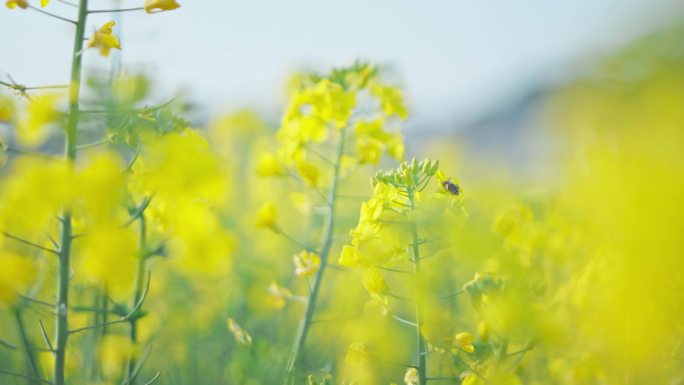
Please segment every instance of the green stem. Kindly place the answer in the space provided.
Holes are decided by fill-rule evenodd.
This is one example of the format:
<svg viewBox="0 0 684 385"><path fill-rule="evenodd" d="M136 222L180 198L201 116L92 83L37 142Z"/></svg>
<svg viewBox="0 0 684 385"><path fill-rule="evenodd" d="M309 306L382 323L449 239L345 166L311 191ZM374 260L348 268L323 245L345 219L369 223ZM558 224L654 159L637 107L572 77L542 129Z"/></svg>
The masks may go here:
<svg viewBox="0 0 684 385"><path fill-rule="evenodd" d="M427 357L424 353L426 350L426 342L421 332L423 317L423 313L421 297L422 287L421 271L420 243L417 224L414 221L411 225L412 244L411 244L414 266L415 288L415 313L416 335L416 354L418 362L417 368L419 377L418 385L427 385ZM410 191L408 198L410 211L414 210L414 195L415 191Z"/></svg>
<svg viewBox="0 0 684 385"><path fill-rule="evenodd" d="M329 214L324 235L324 243L320 255L321 263L312 283L312 289L306 307L305 313L300 323L295 340L293 344L287 366L287 373L286 380L291 377L297 364L306 341L309 329L312 322L317 302L324 273L328 263L329 254L333 243L335 208L336 203L342 157L344 153L344 145L346 128L342 128L340 132L340 138L336 160L334 165L332 185L330 190L328 199L329 205Z"/></svg>
<svg viewBox="0 0 684 385"><path fill-rule="evenodd" d="M28 360L29 376L35 378L29 380L29 383L34 384L41 382L40 372L38 368L37 361L35 354L35 351L26 331L21 315L21 309L15 309L14 314L18 329L26 355L27 360Z"/></svg>
<svg viewBox="0 0 684 385"><path fill-rule="evenodd" d="M68 296L72 234L72 218L70 208L64 208L60 229L60 243L57 288L57 296L55 330L55 361L53 379L55 385L65 385L65 365L67 342L69 334L68 327ZM77 131L79 118L79 106L82 66L82 53L86 22L88 0L79 0L78 18L75 31L70 81L69 86L69 114L66 129L65 151L64 155L66 160L73 166L76 156Z"/></svg>
<svg viewBox="0 0 684 385"><path fill-rule="evenodd" d="M145 272L146 236L146 221L144 215L142 214L138 217L139 225L139 254L136 266L136 274L134 286L133 306L139 303L143 293ZM134 347L138 341L138 327L137 323L138 317L133 317L130 321L130 339ZM134 385L137 374L135 370L137 363L135 357L132 355L129 361L129 376L128 385Z"/></svg>

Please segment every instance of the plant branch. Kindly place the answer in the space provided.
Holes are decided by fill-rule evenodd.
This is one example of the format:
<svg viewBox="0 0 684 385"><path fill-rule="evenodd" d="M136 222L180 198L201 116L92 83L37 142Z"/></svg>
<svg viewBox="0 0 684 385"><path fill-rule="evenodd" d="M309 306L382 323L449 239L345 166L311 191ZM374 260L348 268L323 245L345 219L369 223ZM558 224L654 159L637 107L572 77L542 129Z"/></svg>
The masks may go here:
<svg viewBox="0 0 684 385"><path fill-rule="evenodd" d="M335 213L337 195L340 178L341 162L344 152L346 128L340 129L340 137L338 145L336 161L334 165L332 183L327 201L329 202L329 215L327 219L326 228L324 235L323 247L320 256L321 262L320 267L314 278L311 294L307 303L305 313L300 323L294 343L288 361L286 369L287 374L285 378L291 377L299 360L301 352L305 344L311 322L313 318L315 311L322 281L328 263L328 259L332 246L334 235Z"/></svg>
<svg viewBox="0 0 684 385"><path fill-rule="evenodd" d="M101 323L87 326L67 331L69 334L73 334L78 333L84 331L106 326L127 322L131 320L138 312L142 306L147 295L149 291L151 277L151 273L148 271L147 283L143 292L140 299L132 310L126 315L120 319Z"/></svg>
<svg viewBox="0 0 684 385"><path fill-rule="evenodd" d="M36 7L29 5L29 8L35 11L54 18L70 23L74 25L79 25L76 21L48 12Z"/></svg>
<svg viewBox="0 0 684 385"><path fill-rule="evenodd" d="M145 197L143 201L137 209L132 213L131 212L131 216L122 226L122 227L126 227L130 225L139 218L141 218L144 213L144 212L149 205L152 199L152 197Z"/></svg>
<svg viewBox="0 0 684 385"><path fill-rule="evenodd" d="M59 255L59 251L45 247L30 241L24 239L7 232L4 231L3 233L6 237L27 245L31 246L38 249L58 255Z"/></svg>
<svg viewBox="0 0 684 385"><path fill-rule="evenodd" d="M158 371L152 379L144 384L145 385L150 385L152 384L160 377L161 373L161 372Z"/></svg>
<svg viewBox="0 0 684 385"><path fill-rule="evenodd" d="M17 377L26 379L32 381L48 384L52 384L52 382L45 380L17 373L2 369L0 369L0 374L4 374Z"/></svg>
<svg viewBox="0 0 684 385"><path fill-rule="evenodd" d="M132 8L127 8L111 9L91 10L88 11L89 14L102 13L114 13L123 12L138 11L146 9L143 7L134 7Z"/></svg>
<svg viewBox="0 0 684 385"><path fill-rule="evenodd" d="M416 330L416 355L418 362L417 368L419 380L417 385L427 385L427 357L421 353L426 350L426 342L422 334L423 308L422 310L421 295L422 287L421 262L419 237L417 224L415 222L411 224L411 234L412 240L411 247L414 266L415 287L414 287ZM408 196L409 210L413 211L415 207L415 190L410 190Z"/></svg>
<svg viewBox="0 0 684 385"><path fill-rule="evenodd" d="M25 328L20 309L16 309L14 312L15 319L24 350L28 361L28 367L30 370L29 375L35 378L35 380L29 380L34 383L37 382L41 379L40 372L38 365L37 358L33 349L33 345L30 340Z"/></svg>
<svg viewBox="0 0 684 385"><path fill-rule="evenodd" d="M18 296L24 300L26 300L26 301L38 304L48 307L53 308L55 307L55 304L40 300L30 297L19 294Z"/></svg>
<svg viewBox="0 0 684 385"><path fill-rule="evenodd" d="M47 333L43 323L42 320L39 319L38 321L43 338L45 342L48 347L49 351L55 352L52 344Z"/></svg>
<svg viewBox="0 0 684 385"><path fill-rule="evenodd" d="M451 298L460 294L464 292L466 290L462 289L444 296L439 297L438 299L446 299Z"/></svg>

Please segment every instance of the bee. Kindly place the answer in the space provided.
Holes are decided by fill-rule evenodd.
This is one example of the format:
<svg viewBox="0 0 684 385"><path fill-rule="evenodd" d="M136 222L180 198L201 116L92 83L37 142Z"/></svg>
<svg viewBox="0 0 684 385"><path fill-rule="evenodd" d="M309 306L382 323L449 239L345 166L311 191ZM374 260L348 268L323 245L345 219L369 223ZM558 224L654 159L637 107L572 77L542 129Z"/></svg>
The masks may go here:
<svg viewBox="0 0 684 385"><path fill-rule="evenodd" d="M453 182L451 178L448 179L442 182L442 185L444 189L453 195L459 195L461 190L460 189L459 185Z"/></svg>

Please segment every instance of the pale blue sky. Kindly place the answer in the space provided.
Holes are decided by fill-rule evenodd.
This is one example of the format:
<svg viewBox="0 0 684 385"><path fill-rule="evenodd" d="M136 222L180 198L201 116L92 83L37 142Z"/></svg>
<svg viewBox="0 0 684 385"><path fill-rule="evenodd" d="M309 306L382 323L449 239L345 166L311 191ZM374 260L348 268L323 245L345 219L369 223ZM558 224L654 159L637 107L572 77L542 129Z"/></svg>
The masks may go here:
<svg viewBox="0 0 684 385"><path fill-rule="evenodd" d="M453 0L449 1L357 0L333 1L315 0L230 1L208 0L180 0L183 8L163 14L126 13L121 28L124 66L144 70L155 76L165 90L188 88L193 97L213 111L250 105L275 116L283 101L283 87L289 73L303 67L320 68L351 63L356 57L394 66L399 81L406 89L415 122L434 126L445 125L478 111L529 85L570 74L583 66L584 59L605 55L634 37L683 13L682 1L672 0ZM0 78L9 72L17 81L30 84L62 83L67 78L72 29L69 25L33 12L2 9L0 15ZM61 15L73 15L73 9L53 0L48 9ZM108 65L94 52L87 52L85 61L88 67ZM111 17L99 14L91 17L91 30ZM109 8L113 2L106 0L91 0L91 8ZM137 6L143 1L124 0L123 6Z"/></svg>

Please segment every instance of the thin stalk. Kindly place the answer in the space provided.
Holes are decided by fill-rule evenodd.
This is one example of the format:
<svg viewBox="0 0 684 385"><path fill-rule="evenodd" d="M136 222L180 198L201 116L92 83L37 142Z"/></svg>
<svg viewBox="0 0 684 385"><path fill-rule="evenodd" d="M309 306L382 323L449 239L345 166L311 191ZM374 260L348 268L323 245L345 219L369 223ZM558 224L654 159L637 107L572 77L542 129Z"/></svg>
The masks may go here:
<svg viewBox="0 0 684 385"><path fill-rule="evenodd" d="M28 381L32 384L40 383L41 378L37 363L37 358L31 342L25 328L21 315L21 310L17 308L14 312L15 319L19 333L21 338L22 344L25 350L26 356L28 363L29 372L29 376L35 378Z"/></svg>
<svg viewBox="0 0 684 385"><path fill-rule="evenodd" d="M92 10L87 12L91 14L98 13L110 13L125 12L136 11L140 11L146 9L143 7L135 7L133 8L122 8L110 9L106 9Z"/></svg>
<svg viewBox="0 0 684 385"><path fill-rule="evenodd" d="M421 332L423 317L423 313L421 297L422 286L420 247L417 224L415 222L411 224L411 232L412 240L411 245L414 269L415 285L415 315L416 337L416 354L418 362L417 368L419 378L418 385L427 385L427 356L422 353L426 351L426 342ZM408 197L410 211L414 210L414 195L415 191L410 191Z"/></svg>
<svg viewBox="0 0 684 385"><path fill-rule="evenodd" d="M39 152L22 149L10 146L7 146L6 150L9 152L14 152L14 153L26 155L44 159L51 160L56 160L59 158L56 158L50 155L41 153Z"/></svg>
<svg viewBox="0 0 684 385"><path fill-rule="evenodd" d="M65 385L65 366L67 342L69 334L68 325L68 296L72 239L72 220L70 208L65 208L60 226L60 240L59 261L57 285L57 296L55 330L55 360L53 377L54 385ZM77 133L79 116L79 107L82 66L82 51L86 24L88 0L79 0L79 7L73 46L69 93L69 114L66 129L66 136L64 154L65 159L73 166L76 156Z"/></svg>
<svg viewBox="0 0 684 385"><path fill-rule="evenodd" d="M44 247L38 244L24 239L20 237L14 235L7 232L3 232L3 235L8 238L12 239L16 241L33 247L42 250L55 254L59 255L59 251Z"/></svg>
<svg viewBox="0 0 684 385"><path fill-rule="evenodd" d="M36 7L29 5L29 8L35 11L54 18L70 23L76 25L78 24L78 22L52 13L48 12Z"/></svg>
<svg viewBox="0 0 684 385"><path fill-rule="evenodd" d="M293 344L287 366L287 374L285 378L290 378L293 374L306 340L310 326L311 326L317 302L324 273L328 263L329 254L332 246L334 235L334 226L335 208L337 197L341 164L341 160L344 153L346 127L340 130L340 139L333 171L333 179L328 199L329 205L329 214L324 235L324 244L320 256L321 262L320 267L315 276L312 285L311 293L307 303L305 313L300 323L295 340Z"/></svg>
<svg viewBox="0 0 684 385"><path fill-rule="evenodd" d="M142 214L138 217L139 227L139 240L138 242L139 254L136 266L136 274L134 286L133 307L139 302L143 295L145 274L146 234L146 221L144 215ZM132 354L129 361L129 374L128 385L134 385L139 369L136 371L137 362L135 358ZM138 317L133 317L130 321L130 339L133 346L137 345L138 341L138 327L137 323Z"/></svg>
<svg viewBox="0 0 684 385"><path fill-rule="evenodd" d="M0 374L3 374L8 375L14 377L22 378L24 379L31 380L42 383L51 384L51 382L46 380L39 379L28 376L22 374L9 371L8 370L0 369Z"/></svg>

